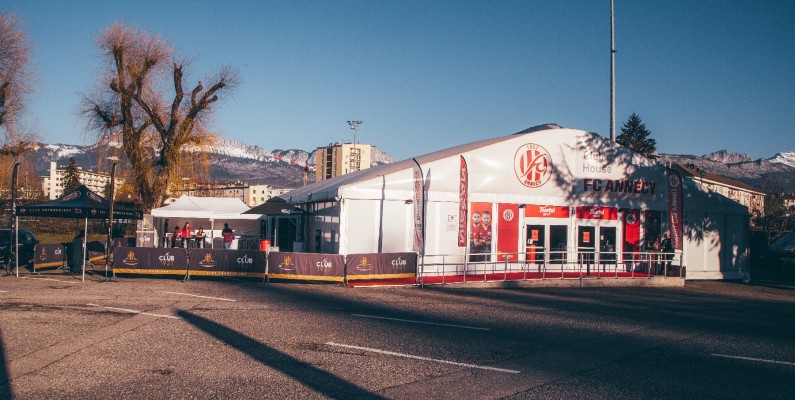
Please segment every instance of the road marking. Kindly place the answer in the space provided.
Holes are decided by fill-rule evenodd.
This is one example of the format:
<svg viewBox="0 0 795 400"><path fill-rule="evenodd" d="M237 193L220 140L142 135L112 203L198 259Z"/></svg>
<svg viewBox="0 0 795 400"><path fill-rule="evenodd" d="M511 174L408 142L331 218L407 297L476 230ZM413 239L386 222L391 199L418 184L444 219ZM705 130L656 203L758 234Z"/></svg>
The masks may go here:
<svg viewBox="0 0 795 400"><path fill-rule="evenodd" d="M444 360L435 359L407 354L388 351L376 349L357 346L334 343L335 342L325 342L326 345L334 346L365 351L407 358L453 365L479 369L510 373L521 373L517 370L505 369L493 367L476 365Z"/></svg>
<svg viewBox="0 0 795 400"><path fill-rule="evenodd" d="M8 293L8 291L2 290L0 290L0 293Z"/></svg>
<svg viewBox="0 0 795 400"><path fill-rule="evenodd" d="M744 360L750 361L754 361L770 363L786 365L791 366L795 366L795 363L791 362L764 359L747 357L739 356L735 356L720 354L711 354L712 356L719 357Z"/></svg>
<svg viewBox="0 0 795 400"><path fill-rule="evenodd" d="M385 317L369 315L357 314L351 314L358 317L391 320L396 321L414 323L432 325L451 327L458 328L478 330L490 331L490 328L486 328L470 326L459 325L451 324L437 323L421 321L396 318Z"/></svg>
<svg viewBox="0 0 795 400"><path fill-rule="evenodd" d="M88 306L98 307L128 313L146 315L160 317L176 319L180 319L181 318L171 315L157 314L139 311L139 310L126 309L106 306L96 305L98 304L89 303Z"/></svg>
<svg viewBox="0 0 795 400"><path fill-rule="evenodd" d="M236 300L232 299L215 297L205 296L186 293L163 291L159 292L162 293L180 295L195 297L202 298L219 300L226 301L236 302Z"/></svg>
<svg viewBox="0 0 795 400"><path fill-rule="evenodd" d="M76 283L80 283L79 281L69 280L64 280L48 278L42 278L24 277L20 277L24 279L39 280L53 281L60 282L71 283L75 284Z"/></svg>

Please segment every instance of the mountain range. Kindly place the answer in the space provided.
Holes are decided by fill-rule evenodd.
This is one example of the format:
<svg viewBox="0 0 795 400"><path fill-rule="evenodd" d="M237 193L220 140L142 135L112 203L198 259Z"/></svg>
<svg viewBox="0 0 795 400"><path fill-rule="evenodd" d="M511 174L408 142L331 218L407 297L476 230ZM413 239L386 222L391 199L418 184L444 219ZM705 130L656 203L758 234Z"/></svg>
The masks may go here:
<svg viewBox="0 0 795 400"><path fill-rule="evenodd" d="M267 184L277 188L293 188L303 185L303 172L306 167L309 171L309 181L314 182L315 152L296 149L282 150L267 150L258 146L219 138L216 144L205 149L208 153L209 175L215 182L236 181L252 184ZM705 171L739 180L765 192L795 192L795 152L781 152L771 158L754 160L746 154L731 153L725 150L721 150L701 156L689 155L659 154L659 161L663 163L692 164ZM106 156L113 154L120 154L120 143L112 142L85 146L62 144L37 144L27 156L40 176L48 175L50 162L54 161L61 165L67 164L70 158L74 158L79 166L91 170L108 170ZM391 163L395 161L390 155L373 146L371 157L375 165Z"/></svg>

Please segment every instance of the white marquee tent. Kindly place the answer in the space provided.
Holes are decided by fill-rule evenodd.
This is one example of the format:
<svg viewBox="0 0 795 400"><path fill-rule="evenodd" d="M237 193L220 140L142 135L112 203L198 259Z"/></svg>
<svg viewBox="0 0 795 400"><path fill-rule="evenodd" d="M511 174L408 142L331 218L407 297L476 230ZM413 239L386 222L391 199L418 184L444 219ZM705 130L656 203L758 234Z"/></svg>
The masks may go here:
<svg viewBox="0 0 795 400"><path fill-rule="evenodd" d="M492 215L495 247L491 247L492 259L498 259L502 251L524 252L526 244L538 233L546 252L557 246L568 252L569 259L576 257L583 241L591 238L589 246L610 245L618 252L635 251L668 230L668 179L666 167L593 133L550 125L530 129L514 134L470 143L415 157L424 177L427 189L423 247L426 261L443 254L446 262L458 258L463 261L468 253L475 253L470 245L459 246L459 236L471 238L473 210L479 208ZM282 196L289 203L300 206L309 213L303 235L310 251L328 253L402 252L414 250L415 222L414 160L410 159L341 176L299 188ZM716 193L707 192L685 179L683 190L683 248L680 253L689 279L738 279L748 273L748 212L745 207ZM461 171L463 163L467 163L468 185L466 204L469 218L466 236L460 234L459 223L463 201L460 191Z"/></svg>
<svg viewBox="0 0 795 400"><path fill-rule="evenodd" d="M163 238L172 233L175 226L182 227L187 221L194 231L200 227L204 229L207 235L209 246L213 238L220 238L224 223L228 223L235 233L237 239L232 248L238 248L238 239L243 238L255 239L259 238L260 215L252 214L242 214L250 209L247 205L240 200L235 198L198 197L183 195L172 203L163 207L153 209L151 213L157 237Z"/></svg>

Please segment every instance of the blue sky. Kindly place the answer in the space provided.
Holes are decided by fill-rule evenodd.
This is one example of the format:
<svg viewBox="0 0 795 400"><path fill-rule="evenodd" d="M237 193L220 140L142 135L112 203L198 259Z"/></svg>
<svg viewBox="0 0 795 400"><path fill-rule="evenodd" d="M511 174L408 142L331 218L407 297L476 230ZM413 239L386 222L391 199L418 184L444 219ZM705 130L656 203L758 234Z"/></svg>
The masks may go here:
<svg viewBox="0 0 795 400"><path fill-rule="evenodd" d="M346 119L363 120L356 140L373 144L400 159L477 140L513 133L548 121L609 136L609 0L435 1L424 0L306 1L17 1L1 0L0 10L19 18L32 43L32 71L38 80L28 104L27 121L50 143L86 144L93 141L78 113L80 94L90 90L103 64L93 40L101 30L117 20L170 39L180 56L191 60L191 84L227 64L239 71L244 81L231 98L223 98L213 124L220 136L269 149L312 149L332 142L353 140ZM722 149L767 159L779 151L795 151L795 2L790 0L730 1L665 1L615 0L618 128L634 112L641 116L657 142L659 152L699 155Z"/></svg>

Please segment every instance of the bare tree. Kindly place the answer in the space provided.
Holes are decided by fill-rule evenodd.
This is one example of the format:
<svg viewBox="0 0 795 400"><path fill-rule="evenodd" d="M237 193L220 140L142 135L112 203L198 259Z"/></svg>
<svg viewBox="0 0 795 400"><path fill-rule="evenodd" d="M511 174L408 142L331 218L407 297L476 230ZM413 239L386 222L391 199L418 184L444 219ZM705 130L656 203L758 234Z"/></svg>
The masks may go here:
<svg viewBox="0 0 795 400"><path fill-rule="evenodd" d="M25 107L25 100L30 90L32 78L29 71L30 51L30 45L25 34L19 27L19 20L10 15L0 12L0 130L2 134L0 146L0 165L4 166L0 171L0 192L10 192L11 174L10 166L17 162L21 165L19 182L25 190L19 193L25 196L34 196L40 192L36 187L35 171L32 164L22 156L30 147L36 135L32 133L20 133L24 130L19 128L19 121Z"/></svg>
<svg viewBox="0 0 795 400"><path fill-rule="evenodd" d="M184 170L193 167L192 161L185 158L187 147L200 148L214 142L215 137L208 132L208 122L220 94L230 92L238 83L238 74L228 67L223 68L215 75L206 80L209 84L206 90L200 80L188 93L184 89L184 62L174 60L174 51L169 42L159 36L117 23L104 30L98 39L98 45L107 61L106 73L100 77L100 88L92 94L83 96L85 113L91 126L103 135L121 131L123 151L132 168L132 182L146 210L150 210L160 204L170 184L180 179Z"/></svg>

